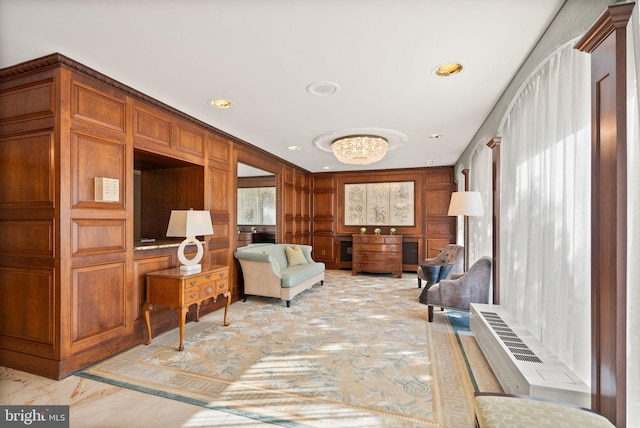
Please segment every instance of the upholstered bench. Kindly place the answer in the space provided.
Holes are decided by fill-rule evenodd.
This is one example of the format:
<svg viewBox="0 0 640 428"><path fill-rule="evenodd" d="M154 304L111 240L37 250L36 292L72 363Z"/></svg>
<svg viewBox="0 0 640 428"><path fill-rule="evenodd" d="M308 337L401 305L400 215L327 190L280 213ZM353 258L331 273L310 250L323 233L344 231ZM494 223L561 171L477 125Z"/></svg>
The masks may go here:
<svg viewBox="0 0 640 428"><path fill-rule="evenodd" d="M561 427L572 428L578 427L583 428L599 427L606 428L615 428L613 424L600 414L587 409L563 403L525 396L518 396L505 394L487 393L476 393L474 404L476 420L476 427L483 428L537 428L542 427L557 428Z"/></svg>

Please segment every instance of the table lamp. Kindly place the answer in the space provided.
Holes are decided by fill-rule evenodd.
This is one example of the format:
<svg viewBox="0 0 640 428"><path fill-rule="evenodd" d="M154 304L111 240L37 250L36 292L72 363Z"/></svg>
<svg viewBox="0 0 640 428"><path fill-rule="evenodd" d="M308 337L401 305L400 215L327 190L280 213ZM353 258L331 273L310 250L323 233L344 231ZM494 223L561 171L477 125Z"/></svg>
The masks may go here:
<svg viewBox="0 0 640 428"><path fill-rule="evenodd" d="M186 273L196 273L201 271L201 266L199 263L203 256L203 247L201 242L195 238L197 236L213 234L213 230L209 211L196 211L191 209L189 210L172 210L166 235L168 237L187 237L179 246L177 254L179 260L182 264L180 270ZM197 249L197 253L193 259L187 259L184 253L185 247L190 244L195 244Z"/></svg>

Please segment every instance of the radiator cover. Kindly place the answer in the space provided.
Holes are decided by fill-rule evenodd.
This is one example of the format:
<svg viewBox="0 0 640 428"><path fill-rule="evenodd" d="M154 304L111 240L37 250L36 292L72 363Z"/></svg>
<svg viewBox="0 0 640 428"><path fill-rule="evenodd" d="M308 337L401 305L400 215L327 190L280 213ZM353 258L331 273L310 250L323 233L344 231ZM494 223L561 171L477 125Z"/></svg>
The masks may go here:
<svg viewBox="0 0 640 428"><path fill-rule="evenodd" d="M591 408L591 392L589 387L583 382L563 363L513 317L505 310L498 305L478 304L471 304L470 313L470 329L502 387L505 393L531 396L569 403L588 408Z"/></svg>

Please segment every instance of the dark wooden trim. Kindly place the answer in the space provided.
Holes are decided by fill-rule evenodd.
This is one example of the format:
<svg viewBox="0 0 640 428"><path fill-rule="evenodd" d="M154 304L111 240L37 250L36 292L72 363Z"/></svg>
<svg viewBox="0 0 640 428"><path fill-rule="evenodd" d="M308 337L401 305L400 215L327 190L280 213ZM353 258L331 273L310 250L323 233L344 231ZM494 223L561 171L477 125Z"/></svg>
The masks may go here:
<svg viewBox="0 0 640 428"><path fill-rule="evenodd" d="M635 4L627 3L610 6L604 14L577 44L576 48L591 54L592 130L592 253L591 258L592 282L591 286L592 326L592 408L605 416L619 428L626 428L626 363L627 231L627 181L626 82L626 26Z"/></svg>
<svg viewBox="0 0 640 428"><path fill-rule="evenodd" d="M487 145L492 151L492 186L493 204L492 227L492 232L493 262L492 266L493 290L493 304L500 304L500 214L500 155L501 137L494 137Z"/></svg>

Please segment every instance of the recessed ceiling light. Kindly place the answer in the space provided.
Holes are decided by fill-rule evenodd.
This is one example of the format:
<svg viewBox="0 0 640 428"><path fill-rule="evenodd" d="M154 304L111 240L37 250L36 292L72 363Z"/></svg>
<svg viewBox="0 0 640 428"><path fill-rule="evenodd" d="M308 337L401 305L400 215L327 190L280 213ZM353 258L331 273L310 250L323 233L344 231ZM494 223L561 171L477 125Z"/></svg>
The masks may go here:
<svg viewBox="0 0 640 428"><path fill-rule="evenodd" d="M295 150L293 151L299 150L302 148L299 146L294 145L292 146L288 146L289 151L290 150Z"/></svg>
<svg viewBox="0 0 640 428"><path fill-rule="evenodd" d="M443 137L443 134L439 133L434 133L429 136L430 139L439 139Z"/></svg>
<svg viewBox="0 0 640 428"><path fill-rule="evenodd" d="M315 82L308 85L306 89L308 93L319 96L325 96L334 94L340 91L340 87L336 83L328 81L318 81L320 82Z"/></svg>
<svg viewBox="0 0 640 428"><path fill-rule="evenodd" d="M459 63L448 63L440 65L436 68L435 73L438 76L443 77L447 77L458 73L462 71L463 65Z"/></svg>
<svg viewBox="0 0 640 428"><path fill-rule="evenodd" d="M433 160L429 160L424 163L430 165L431 165L435 163L435 161Z"/></svg>
<svg viewBox="0 0 640 428"><path fill-rule="evenodd" d="M330 166L323 166L322 169L325 170L329 170L333 168Z"/></svg>
<svg viewBox="0 0 640 428"><path fill-rule="evenodd" d="M216 108L223 109L227 109L231 107L233 103L229 100L225 99L212 99L207 102L211 105L211 106Z"/></svg>

